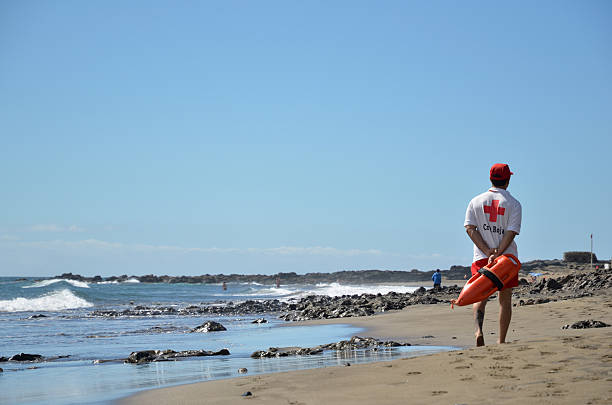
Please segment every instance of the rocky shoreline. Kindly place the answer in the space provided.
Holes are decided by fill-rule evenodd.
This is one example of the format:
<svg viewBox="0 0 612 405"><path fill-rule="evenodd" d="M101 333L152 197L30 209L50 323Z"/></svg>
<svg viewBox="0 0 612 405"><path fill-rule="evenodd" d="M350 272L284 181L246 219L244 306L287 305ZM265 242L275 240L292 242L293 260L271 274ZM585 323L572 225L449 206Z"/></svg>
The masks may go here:
<svg viewBox="0 0 612 405"><path fill-rule="evenodd" d="M251 354L251 358L260 358L285 357L295 355L314 355L323 353L325 350L348 351L362 349L367 349L377 351L379 347L391 347L410 346L410 343L401 343L393 341L383 341L370 337L364 337L354 336L349 340L344 340L332 343L319 345L314 347L295 347L283 348L271 347L266 350L259 350Z"/></svg>
<svg viewBox="0 0 612 405"><path fill-rule="evenodd" d="M283 357L298 355L313 355L320 354L327 350L343 351L352 350L365 349L377 351L379 347L391 347L410 346L410 343L401 343L393 341L384 341L369 337L364 337L354 336L349 340L343 340L331 343L319 345L315 347L287 347L283 348L271 347L266 350L258 350L251 354L250 358L260 358ZM225 348L217 351L201 350L193 350L175 351L170 349L166 350L143 350L130 353L127 358L117 359L94 360L92 364L98 364L112 362L122 362L128 364L142 364L154 362L173 361L193 357L225 356L230 355L229 350ZM11 358L0 357L0 362L26 362L31 363L56 360L68 358L69 356L45 357L39 354L31 354L22 353L9 357ZM225 330L224 326L223 329L215 329L219 331Z"/></svg>
<svg viewBox="0 0 612 405"><path fill-rule="evenodd" d="M431 281L431 277L435 270L422 271L417 269L413 269L409 271L391 270L369 270L341 271L329 273L314 273L298 274L294 272L283 272L271 275L257 274L252 275L244 274L207 274L195 276L143 275L144 276L126 275L104 277L98 276L88 277L77 274L65 273L54 277L91 283L106 282L124 282L128 280L137 280L143 283L163 283L220 284L224 282L229 283L247 283L254 282L267 285L274 285L278 279L283 284L306 284L329 283L335 282L351 284L398 283ZM522 263L520 275L527 278L528 273L545 269L556 271L563 269L574 270L586 270L590 265L583 263L568 262L558 259L550 260L533 260ZM440 269L444 280L457 280L461 279L470 272L470 266L454 265L447 269ZM604 262L595 262L603 267Z"/></svg>
<svg viewBox="0 0 612 405"><path fill-rule="evenodd" d="M147 317L159 315L183 315L187 316L220 315L243 316L247 314L266 314L287 321L297 321L368 316L389 311L400 310L413 305L422 305L448 303L459 294L461 286L444 286L440 289L426 289L422 287L411 293L365 294L335 297L314 295L291 301L267 300L258 301L250 300L238 303L228 302L211 305L192 305L181 308L162 306L132 306L122 311L110 310L96 310L89 314L94 317ZM564 267L566 271L531 282L521 277L519 287L513 290L514 306L532 305L609 293L612 286L612 269L584 270ZM270 348L256 351L250 357L257 358L282 357L297 355L312 355L319 354L326 350L355 350L359 349L376 350L380 347L406 346L411 344L380 340L355 336L349 340L320 345L313 347ZM169 350L147 350L131 353L127 358L108 360L95 360L94 364L109 362L122 362L136 364L164 361L174 361L192 357L229 355L227 348L218 351L196 350L177 351ZM65 359L71 356L44 357L38 354L20 353L10 357L0 357L0 363L20 362L33 363ZM224 333L226 327L214 321L208 321L198 326L184 330L183 333ZM607 327L611 326L599 320L589 319L561 326L562 329L577 329ZM266 323L265 318L259 318L252 323Z"/></svg>
<svg viewBox="0 0 612 405"><path fill-rule="evenodd" d="M211 305L192 305L181 308L165 306L135 306L121 310L93 310L90 315L96 317L148 316L167 315L199 316L206 315L221 316L225 315L238 316L248 314L273 314L286 321L300 321L316 319L325 319L367 316L392 310L400 310L413 305L448 303L460 293L462 287L454 286L444 286L439 290L420 288L412 293L365 294L333 297L312 295L294 301L264 300L258 301L250 300L239 303L227 302ZM513 296L516 305L529 305L561 300L583 297L612 287L612 269L601 269L592 271L582 272L576 271L556 277L545 277L536 282L530 283L526 278L521 278L519 287L514 289Z"/></svg>

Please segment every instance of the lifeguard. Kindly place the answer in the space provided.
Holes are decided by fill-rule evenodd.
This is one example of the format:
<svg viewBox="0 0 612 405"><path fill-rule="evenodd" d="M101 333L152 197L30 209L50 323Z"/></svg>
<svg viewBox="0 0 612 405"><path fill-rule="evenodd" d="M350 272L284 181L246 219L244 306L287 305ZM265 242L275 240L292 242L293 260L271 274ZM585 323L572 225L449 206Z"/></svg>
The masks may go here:
<svg viewBox="0 0 612 405"><path fill-rule="evenodd" d="M467 233L474 244L471 271L473 277L478 271L489 263L493 263L502 254L518 258L517 246L513 239L520 233L521 226L522 210L521 204L507 190L512 173L507 164L498 163L493 165L490 170L490 178L492 186L489 190L473 198L467 207L464 225ZM515 276L503 283L503 287L499 292L500 313L499 320L499 334L498 343L504 343L512 315L512 306L511 302L512 288L518 286L518 272ZM487 297L481 301L473 304L473 312L476 329L476 346L484 346L483 324Z"/></svg>

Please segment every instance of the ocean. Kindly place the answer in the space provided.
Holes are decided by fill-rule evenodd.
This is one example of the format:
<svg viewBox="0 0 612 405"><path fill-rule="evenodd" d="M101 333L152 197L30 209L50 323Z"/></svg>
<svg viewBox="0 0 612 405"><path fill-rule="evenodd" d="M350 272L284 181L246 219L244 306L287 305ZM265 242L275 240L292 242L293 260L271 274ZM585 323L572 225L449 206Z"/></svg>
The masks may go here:
<svg viewBox="0 0 612 405"><path fill-rule="evenodd" d="M141 390L188 383L239 376L238 368L248 368L248 375L383 360L433 353L453 348L437 346L414 346L345 352L325 352L321 355L260 359L251 359L250 354L255 351L275 347L295 346L310 347L347 339L364 331L348 324L282 327L287 322L277 319L275 314L246 314L220 316L171 314L142 316L96 316L94 311L121 311L139 306L183 308L193 305L222 305L253 300L275 299L289 301L312 295L338 296L367 293L411 292L419 287L392 285L344 285L336 283L309 285L285 285L278 287L253 283L227 283L227 290L216 284L189 284L141 283L132 278L124 282L87 283L74 280L0 277L0 357L8 357L21 353L39 354L50 360L39 362L0 362L0 404L93 404L108 403ZM206 350L217 351L224 348L230 351L230 356L194 357L173 361L135 365L113 360L126 358L134 350ZM220 322L228 330L219 332L188 333L194 328L209 320ZM264 317L268 323L252 324L253 320Z"/></svg>

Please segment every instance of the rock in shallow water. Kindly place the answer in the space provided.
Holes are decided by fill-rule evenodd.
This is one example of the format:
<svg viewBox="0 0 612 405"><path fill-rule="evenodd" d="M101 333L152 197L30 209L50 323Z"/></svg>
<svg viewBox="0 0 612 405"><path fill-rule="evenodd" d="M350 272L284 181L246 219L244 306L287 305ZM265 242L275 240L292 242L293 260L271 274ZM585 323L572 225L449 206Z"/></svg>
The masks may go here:
<svg viewBox="0 0 612 405"><path fill-rule="evenodd" d="M204 333L218 331L226 331L227 329L221 324L217 322L212 321L208 321L203 324L195 328L190 331L192 333Z"/></svg>
<svg viewBox="0 0 612 405"><path fill-rule="evenodd" d="M125 361L125 363L140 364L152 362L167 361L173 360L181 358L224 355L230 355L229 349L222 349L216 352L203 350L189 350L177 352L170 350L149 350L134 352L131 353Z"/></svg>
<svg viewBox="0 0 612 405"><path fill-rule="evenodd" d="M42 355L38 354L34 354L20 353L22 354L17 354L13 356L8 359L10 361L38 361L42 359Z"/></svg>
<svg viewBox="0 0 612 405"><path fill-rule="evenodd" d="M366 349L377 350L380 346L387 347L410 346L410 343L400 343L393 341L382 341L369 337L365 337L353 336L349 341L345 340L334 343L325 344L310 348L291 347L287 348L281 348L271 347L267 350L259 350L251 354L251 358L260 358L283 357L294 355L313 355L323 353L324 350L345 350Z"/></svg>

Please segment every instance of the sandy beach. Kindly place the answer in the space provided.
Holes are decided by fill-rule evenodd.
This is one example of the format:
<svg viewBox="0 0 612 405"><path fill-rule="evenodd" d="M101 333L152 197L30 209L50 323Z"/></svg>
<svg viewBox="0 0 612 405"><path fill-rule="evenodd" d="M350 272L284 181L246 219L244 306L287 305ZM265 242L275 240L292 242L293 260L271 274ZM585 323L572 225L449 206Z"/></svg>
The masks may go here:
<svg viewBox="0 0 612 405"><path fill-rule="evenodd" d="M474 348L471 307L451 308L443 304L414 306L398 311L368 317L311 321L289 324L349 323L366 329L359 335L404 341L416 345L453 345L462 349L449 352L385 362L242 377L146 391L122 400L119 404L242 404L246 403L279 404L451 404L612 404L612 328L562 329L564 325L592 318L612 325L612 293L605 291L593 296L526 306L515 306L507 344L496 345L498 307L497 302L489 302L485 319L486 347ZM241 396L248 390L253 396Z"/></svg>

